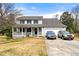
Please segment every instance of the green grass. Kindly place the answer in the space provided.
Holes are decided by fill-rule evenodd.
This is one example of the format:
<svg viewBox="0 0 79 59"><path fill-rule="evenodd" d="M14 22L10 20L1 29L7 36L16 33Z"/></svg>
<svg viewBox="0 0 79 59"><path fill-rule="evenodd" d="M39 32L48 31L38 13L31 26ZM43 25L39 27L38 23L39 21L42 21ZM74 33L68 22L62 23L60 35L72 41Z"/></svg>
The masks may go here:
<svg viewBox="0 0 79 59"><path fill-rule="evenodd" d="M47 56L46 46L45 45L45 41L43 37L36 38L32 37L28 38L16 39L12 40L14 39L8 40L7 40L5 36L0 36L0 55L3 56Z"/></svg>

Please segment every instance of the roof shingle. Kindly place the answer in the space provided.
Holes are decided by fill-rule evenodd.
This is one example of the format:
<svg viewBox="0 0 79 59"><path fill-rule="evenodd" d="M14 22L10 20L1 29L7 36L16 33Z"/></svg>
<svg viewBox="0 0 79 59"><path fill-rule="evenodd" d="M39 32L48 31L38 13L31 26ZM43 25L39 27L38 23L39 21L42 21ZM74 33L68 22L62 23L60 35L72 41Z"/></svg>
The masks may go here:
<svg viewBox="0 0 79 59"><path fill-rule="evenodd" d="M44 18L43 21L44 26L47 27L67 27L61 23L58 19L54 18Z"/></svg>
<svg viewBox="0 0 79 59"><path fill-rule="evenodd" d="M22 17L18 17L17 20L22 20L26 19L31 20L35 19L36 20L40 20L41 19L42 21L43 17L44 16L20 16Z"/></svg>

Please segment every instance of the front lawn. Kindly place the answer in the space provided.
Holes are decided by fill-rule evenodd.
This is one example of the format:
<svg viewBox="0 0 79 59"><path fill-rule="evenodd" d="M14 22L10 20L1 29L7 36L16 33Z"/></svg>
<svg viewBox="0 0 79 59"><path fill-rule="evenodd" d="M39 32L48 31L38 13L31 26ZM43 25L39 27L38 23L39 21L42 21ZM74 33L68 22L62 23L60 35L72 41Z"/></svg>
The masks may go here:
<svg viewBox="0 0 79 59"><path fill-rule="evenodd" d="M76 33L74 34L75 40L79 40L79 33Z"/></svg>
<svg viewBox="0 0 79 59"><path fill-rule="evenodd" d="M6 40L6 37L4 36L0 36L0 55L3 56L47 56L46 46L45 45L45 41L43 37L36 38L30 37L32 38L26 38L18 39L10 40Z"/></svg>

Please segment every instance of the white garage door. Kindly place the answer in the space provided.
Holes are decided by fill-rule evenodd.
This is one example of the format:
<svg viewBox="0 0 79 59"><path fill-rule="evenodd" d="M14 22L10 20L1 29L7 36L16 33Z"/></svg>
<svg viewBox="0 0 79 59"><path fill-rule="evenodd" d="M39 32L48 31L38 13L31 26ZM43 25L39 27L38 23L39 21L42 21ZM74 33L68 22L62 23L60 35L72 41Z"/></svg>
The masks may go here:
<svg viewBox="0 0 79 59"><path fill-rule="evenodd" d="M62 30L66 30L66 28L42 28L42 36L45 36L47 31L51 31L55 32L55 33L57 37L58 31Z"/></svg>

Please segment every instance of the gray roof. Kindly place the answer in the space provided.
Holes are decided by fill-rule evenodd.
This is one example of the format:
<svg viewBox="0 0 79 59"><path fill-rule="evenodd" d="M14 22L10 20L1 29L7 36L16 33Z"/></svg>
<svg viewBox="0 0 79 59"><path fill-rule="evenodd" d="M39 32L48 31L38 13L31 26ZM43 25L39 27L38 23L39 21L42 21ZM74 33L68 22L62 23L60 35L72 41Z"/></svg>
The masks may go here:
<svg viewBox="0 0 79 59"><path fill-rule="evenodd" d="M35 19L36 20L40 20L41 19L42 21L43 17L44 16L20 16L22 17L18 17L17 20L25 20L26 19L31 20Z"/></svg>
<svg viewBox="0 0 79 59"><path fill-rule="evenodd" d="M44 27L67 27L61 23L58 19L54 18L44 18L43 21Z"/></svg>

